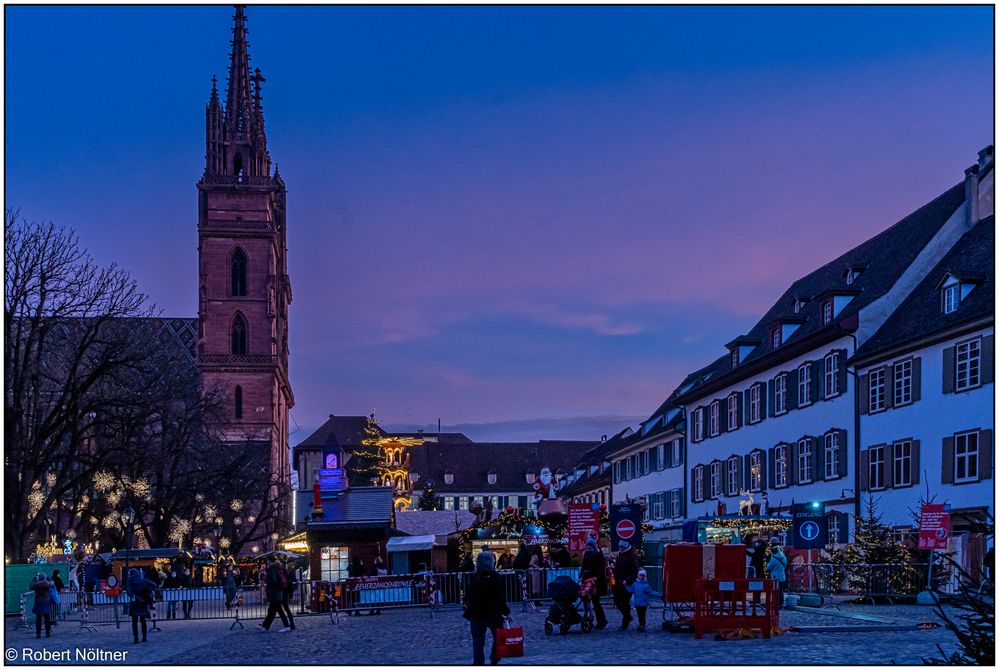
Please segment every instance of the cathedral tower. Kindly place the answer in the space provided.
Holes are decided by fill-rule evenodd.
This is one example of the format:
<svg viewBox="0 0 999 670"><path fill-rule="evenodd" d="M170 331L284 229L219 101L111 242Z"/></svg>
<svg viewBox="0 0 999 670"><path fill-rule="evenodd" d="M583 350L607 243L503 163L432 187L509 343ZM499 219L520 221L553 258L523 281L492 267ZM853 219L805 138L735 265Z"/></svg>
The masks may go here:
<svg viewBox="0 0 999 670"><path fill-rule="evenodd" d="M288 307L292 298L286 259L286 190L276 167L272 176L264 124L262 86L264 80L259 69L250 70L244 7L235 7L232 46L224 108L214 78L206 111L206 161L204 175L198 183L199 281L199 329L197 359L204 389L220 388L227 402L223 435L227 442L257 442L268 447L270 471L279 483L290 484L288 415L294 401L288 378Z"/></svg>

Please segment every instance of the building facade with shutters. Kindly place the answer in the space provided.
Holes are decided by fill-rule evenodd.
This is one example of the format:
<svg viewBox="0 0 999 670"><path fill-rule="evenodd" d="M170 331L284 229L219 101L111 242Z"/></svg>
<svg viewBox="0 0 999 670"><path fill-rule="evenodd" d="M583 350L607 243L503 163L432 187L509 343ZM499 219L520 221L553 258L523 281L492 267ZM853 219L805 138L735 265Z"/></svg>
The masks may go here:
<svg viewBox="0 0 999 670"><path fill-rule="evenodd" d="M687 510L685 490L686 441L684 435L684 415L681 410L667 402L661 407L633 433L619 444L610 454L613 502L638 501L644 506L644 520L654 529L644 537L646 542L680 540L681 526Z"/></svg>
<svg viewBox="0 0 999 670"><path fill-rule="evenodd" d="M987 521L993 511L994 347L994 217L988 205L985 217L952 248L881 328L858 352L856 359L859 377L862 448L860 462L860 490L875 500L883 521L912 529L917 524L913 515L923 501L950 504L953 535L959 539Z"/></svg>
<svg viewBox="0 0 999 670"><path fill-rule="evenodd" d="M858 378L854 357L887 323L914 291L926 281L952 249L992 211L992 147L982 151L977 164L966 170L965 179L888 229L793 283L751 330L728 343L726 354L686 378L675 393L674 404L686 410L688 518L738 511L738 501L751 493L758 504L764 497L770 510L787 512L793 502L820 501L826 504L832 538L839 542L847 541L852 519L860 510L864 453L871 444L863 432L860 402L867 392L857 393L857 381L870 386L870 377ZM943 350L939 363L902 364L902 374L942 374ZM920 421L937 421L936 409L923 404ZM967 427L982 429L980 420Z"/></svg>

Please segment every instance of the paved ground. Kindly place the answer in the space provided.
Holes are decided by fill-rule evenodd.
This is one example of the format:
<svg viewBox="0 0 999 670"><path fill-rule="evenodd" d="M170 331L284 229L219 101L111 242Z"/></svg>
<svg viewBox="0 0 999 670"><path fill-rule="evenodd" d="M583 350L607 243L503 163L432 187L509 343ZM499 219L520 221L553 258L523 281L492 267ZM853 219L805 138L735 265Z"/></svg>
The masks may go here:
<svg viewBox="0 0 999 670"><path fill-rule="evenodd" d="M257 631L253 620L242 631L230 631L230 620L161 622L162 632L151 633L149 644L132 645L130 630L101 625L96 633L80 632L77 624L67 622L55 628L52 639L35 640L34 631L14 630L16 622L6 621L7 663L38 662L24 656L24 650L62 654L49 661L77 664L91 659L77 657L77 649L127 653L105 662L190 664L311 663L334 664L430 663L463 664L471 661L469 628L456 610L445 610L432 619L426 609L386 611L377 616L345 617L333 625L326 617L299 617L297 631L288 633ZM732 641L696 640L690 634L672 635L658 630L662 610L650 610L650 630L644 633L616 631L617 613L610 613L611 627L585 635L575 628L571 634L544 636L542 612L525 614L514 610L515 623L525 627L526 655L509 663L608 664L865 664L919 664L922 657L937 654L936 643L952 650L952 638L944 629L880 632L806 633L789 632L774 638ZM905 623L936 620L931 609L912 606L848 606L840 611L871 615ZM782 626L838 625L863 623L810 613L786 612L782 617Z"/></svg>

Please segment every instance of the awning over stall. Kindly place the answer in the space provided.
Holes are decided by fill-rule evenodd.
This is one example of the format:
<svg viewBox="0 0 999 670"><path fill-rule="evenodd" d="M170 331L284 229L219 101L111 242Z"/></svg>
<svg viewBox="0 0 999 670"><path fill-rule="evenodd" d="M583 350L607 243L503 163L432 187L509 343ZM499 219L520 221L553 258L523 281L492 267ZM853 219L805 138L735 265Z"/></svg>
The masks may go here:
<svg viewBox="0 0 999 670"><path fill-rule="evenodd" d="M397 552L420 551L430 550L434 545L435 535L417 535L415 536L402 536L389 538L386 547L386 552Z"/></svg>

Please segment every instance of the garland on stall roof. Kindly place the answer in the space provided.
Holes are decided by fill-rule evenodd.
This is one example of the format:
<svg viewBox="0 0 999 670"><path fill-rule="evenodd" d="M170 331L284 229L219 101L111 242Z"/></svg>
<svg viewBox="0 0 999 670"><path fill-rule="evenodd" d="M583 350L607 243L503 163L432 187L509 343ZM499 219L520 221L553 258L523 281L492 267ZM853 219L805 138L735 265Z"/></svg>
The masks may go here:
<svg viewBox="0 0 999 670"><path fill-rule="evenodd" d="M522 511L513 511L509 509L496 518L478 523L459 532L459 541L463 544L470 542L472 536L478 529L500 527L505 525L518 526L530 525L543 527L547 535L554 540L563 537L567 530L568 522L565 518L555 521L536 516L528 516ZM609 537L609 516L606 508L599 510L600 535L605 537ZM642 530L647 533L653 530L651 524L643 523Z"/></svg>
<svg viewBox="0 0 999 670"><path fill-rule="evenodd" d="M717 528L725 528L756 529L782 532L792 527L793 523L791 519L783 518L775 518L757 519L733 517L721 518L716 517L710 525Z"/></svg>

